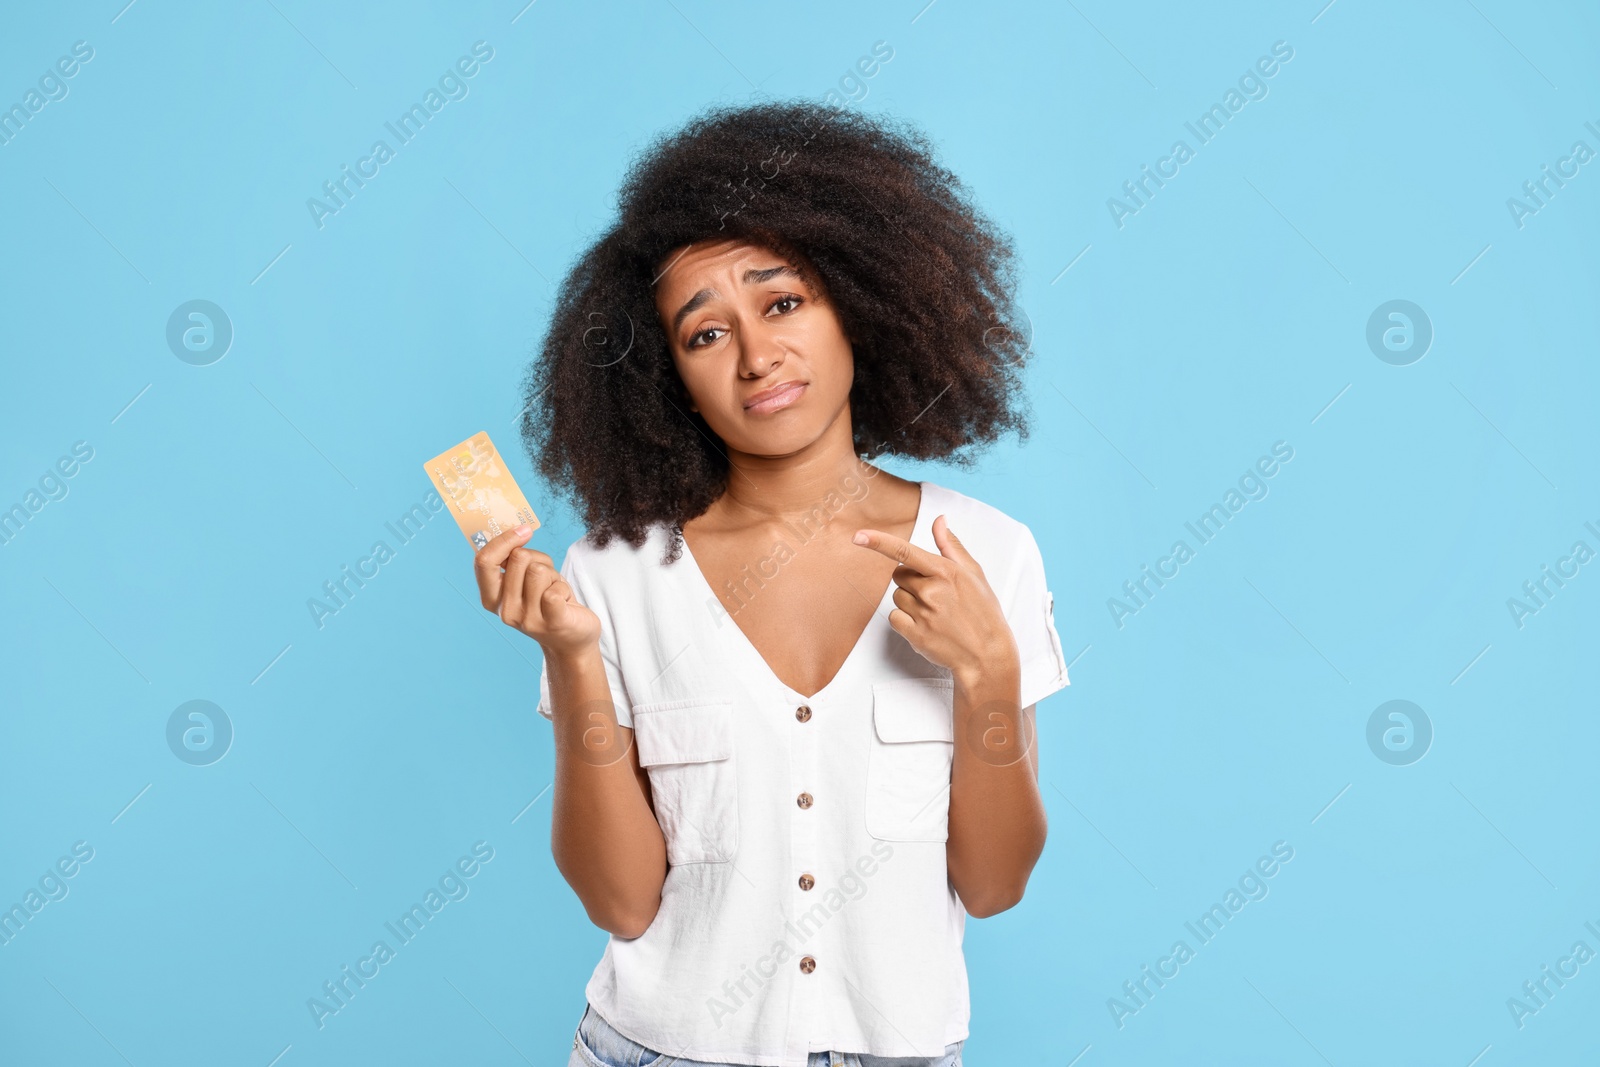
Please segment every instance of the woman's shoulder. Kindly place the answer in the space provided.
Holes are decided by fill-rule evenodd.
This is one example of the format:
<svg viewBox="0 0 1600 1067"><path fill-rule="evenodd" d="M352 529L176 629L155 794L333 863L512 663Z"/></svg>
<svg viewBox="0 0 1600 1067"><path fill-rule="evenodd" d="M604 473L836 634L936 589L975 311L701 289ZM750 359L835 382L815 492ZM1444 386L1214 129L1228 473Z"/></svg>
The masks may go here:
<svg viewBox="0 0 1600 1067"><path fill-rule="evenodd" d="M1032 532L1026 524L994 505L954 489L925 481L924 488L933 490L927 501L932 507L927 516L927 526L931 540L931 522L937 515L944 514L949 528L978 555L979 546L1007 554L1017 551L1033 540Z"/></svg>
<svg viewBox="0 0 1600 1067"><path fill-rule="evenodd" d="M659 568L668 544L666 527L659 524L649 527L646 537L640 545L634 546L621 536L614 535L602 546L591 532L585 532L568 545L559 569L565 572L570 565L581 569L585 577L598 581L625 580Z"/></svg>

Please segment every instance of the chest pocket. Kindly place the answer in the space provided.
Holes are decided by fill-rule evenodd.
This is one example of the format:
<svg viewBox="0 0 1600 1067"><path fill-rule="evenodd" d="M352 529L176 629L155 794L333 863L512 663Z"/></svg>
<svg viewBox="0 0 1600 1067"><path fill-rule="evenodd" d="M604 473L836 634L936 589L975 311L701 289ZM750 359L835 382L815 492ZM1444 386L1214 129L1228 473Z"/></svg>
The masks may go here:
<svg viewBox="0 0 1600 1067"><path fill-rule="evenodd" d="M633 728L640 763L649 776L656 816L664 835L670 865L731 861L738 845L738 789L734 759L732 702L719 700L685 699L632 706Z"/></svg>
<svg viewBox="0 0 1600 1067"><path fill-rule="evenodd" d="M953 712L953 682L947 679L919 678L877 683L873 686L873 734L870 742L865 803L865 825L869 834L877 839L911 841L945 841L948 837L948 811L954 747Z"/></svg>

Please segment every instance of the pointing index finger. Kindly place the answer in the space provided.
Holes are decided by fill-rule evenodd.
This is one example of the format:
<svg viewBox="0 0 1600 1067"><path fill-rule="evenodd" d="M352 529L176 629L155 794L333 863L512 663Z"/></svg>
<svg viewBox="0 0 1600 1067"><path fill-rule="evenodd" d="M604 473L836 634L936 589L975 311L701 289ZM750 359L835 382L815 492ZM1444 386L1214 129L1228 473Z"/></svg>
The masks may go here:
<svg viewBox="0 0 1600 1067"><path fill-rule="evenodd" d="M943 562L942 557L933 554L899 537L874 529L862 529L855 534L854 543L876 551L927 576L937 575L942 572Z"/></svg>

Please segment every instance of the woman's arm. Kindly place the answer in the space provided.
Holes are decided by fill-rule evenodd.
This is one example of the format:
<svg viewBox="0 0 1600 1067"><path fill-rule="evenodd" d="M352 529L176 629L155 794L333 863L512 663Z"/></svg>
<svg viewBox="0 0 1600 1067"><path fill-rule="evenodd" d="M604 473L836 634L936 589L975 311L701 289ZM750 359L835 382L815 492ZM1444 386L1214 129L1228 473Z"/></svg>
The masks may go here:
<svg viewBox="0 0 1600 1067"><path fill-rule="evenodd" d="M552 850L558 868L579 897L593 923L618 937L633 938L645 932L657 912L667 869L664 837L652 810L647 773L639 766L630 731L618 724L599 643L602 628L598 616L578 600L547 554L522 547L533 531L525 526L499 534L480 549L473 564L482 604L508 625L538 641L545 654L545 669L549 677L556 766L552 822Z"/></svg>
<svg viewBox="0 0 1600 1067"><path fill-rule="evenodd" d="M1003 609L975 559L939 515L931 526L939 556L899 538L870 529L857 532L856 543L887 555L901 564L893 573L895 609L889 625L927 659L952 671L954 746L948 813L947 875L968 913L981 919L1018 904L1046 839L1046 815L1037 784L1037 754L1034 747L1033 706L1020 708L1021 678L1019 650Z"/></svg>
<svg viewBox="0 0 1600 1067"><path fill-rule="evenodd" d="M641 936L656 915L667 868L664 836L650 806L648 775L639 765L630 730L617 724L598 644L577 653L547 655L556 756L552 825L552 849L556 864L596 925L621 938Z"/></svg>
<svg viewBox="0 0 1600 1067"><path fill-rule="evenodd" d="M1045 845L1046 813L1038 788L1033 705L1019 709L1020 677L1014 646L1008 658L1001 652L982 670L968 674L956 673L954 691L955 746L950 793L947 850L948 878L969 914L981 919L1011 908L1021 900L1028 878Z"/></svg>

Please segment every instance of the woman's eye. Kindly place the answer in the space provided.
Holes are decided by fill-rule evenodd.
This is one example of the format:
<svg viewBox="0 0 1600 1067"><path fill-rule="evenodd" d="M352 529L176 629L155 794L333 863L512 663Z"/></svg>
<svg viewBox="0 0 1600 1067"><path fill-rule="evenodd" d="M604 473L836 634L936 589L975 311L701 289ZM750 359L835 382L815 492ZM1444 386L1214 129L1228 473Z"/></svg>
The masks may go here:
<svg viewBox="0 0 1600 1067"><path fill-rule="evenodd" d="M798 298L790 296L785 296L776 301L768 311L777 311L781 314L787 314L799 306L801 302Z"/></svg>
<svg viewBox="0 0 1600 1067"><path fill-rule="evenodd" d="M721 328L710 328L693 335L689 340L688 347L692 348L697 347L703 347L704 344L709 344L715 338L708 335L722 333ZM700 338L708 338L703 343Z"/></svg>

